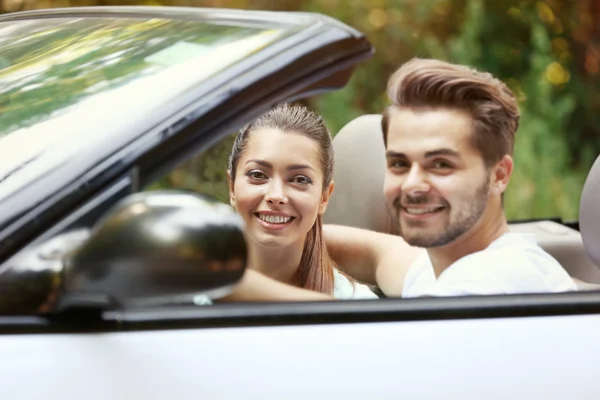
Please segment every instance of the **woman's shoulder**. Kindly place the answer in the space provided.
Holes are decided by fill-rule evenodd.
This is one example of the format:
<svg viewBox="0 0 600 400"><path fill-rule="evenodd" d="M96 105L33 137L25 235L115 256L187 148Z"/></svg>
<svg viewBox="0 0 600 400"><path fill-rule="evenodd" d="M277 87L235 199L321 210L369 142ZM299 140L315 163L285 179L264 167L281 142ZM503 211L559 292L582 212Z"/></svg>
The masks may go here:
<svg viewBox="0 0 600 400"><path fill-rule="evenodd" d="M345 276L336 269L334 269L334 286L333 297L337 299L377 299L378 297L367 285L352 281Z"/></svg>

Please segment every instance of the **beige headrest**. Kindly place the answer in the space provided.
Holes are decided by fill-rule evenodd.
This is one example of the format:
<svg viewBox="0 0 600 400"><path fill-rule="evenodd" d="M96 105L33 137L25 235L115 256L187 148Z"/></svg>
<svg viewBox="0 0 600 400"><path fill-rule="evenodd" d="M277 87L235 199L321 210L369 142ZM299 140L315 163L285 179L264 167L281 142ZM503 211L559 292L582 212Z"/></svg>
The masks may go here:
<svg viewBox="0 0 600 400"><path fill-rule="evenodd" d="M333 143L335 155L335 164L334 173L335 189L324 217L324 222L350 226L390 233L391 224L383 193L383 186L385 171L385 150L381 128L381 115L373 114L358 117L344 126L334 138Z"/></svg>
<svg viewBox="0 0 600 400"><path fill-rule="evenodd" d="M583 241L588 254L591 260L600 268L600 155L594 163L589 173L584 186L580 203L579 223Z"/></svg>

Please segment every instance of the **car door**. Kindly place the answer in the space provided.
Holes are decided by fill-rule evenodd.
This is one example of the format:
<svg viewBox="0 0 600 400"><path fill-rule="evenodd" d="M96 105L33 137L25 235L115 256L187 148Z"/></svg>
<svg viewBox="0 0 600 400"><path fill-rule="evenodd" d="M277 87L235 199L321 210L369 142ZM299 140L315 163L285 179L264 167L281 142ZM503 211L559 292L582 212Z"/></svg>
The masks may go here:
<svg viewBox="0 0 600 400"><path fill-rule="evenodd" d="M598 302L583 302L581 294L452 299L384 300L294 304L217 305L210 307L160 309L107 314L102 322L58 327L25 318L10 328L14 333L0 336L0 372L4 378L0 393L5 398L37 399L46 397L104 399L286 398L441 398L456 399L505 398L596 399L599 391L595 377L599 354L596 336L599 327Z"/></svg>

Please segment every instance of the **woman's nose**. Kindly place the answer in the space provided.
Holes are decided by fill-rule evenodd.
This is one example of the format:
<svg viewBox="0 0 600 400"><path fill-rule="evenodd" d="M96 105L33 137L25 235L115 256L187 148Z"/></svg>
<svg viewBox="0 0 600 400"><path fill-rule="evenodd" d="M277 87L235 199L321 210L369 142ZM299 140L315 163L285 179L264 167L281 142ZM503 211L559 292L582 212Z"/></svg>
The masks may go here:
<svg viewBox="0 0 600 400"><path fill-rule="evenodd" d="M274 180L269 184L266 195L266 199L269 204L283 204L287 203L287 197L284 190L283 184Z"/></svg>

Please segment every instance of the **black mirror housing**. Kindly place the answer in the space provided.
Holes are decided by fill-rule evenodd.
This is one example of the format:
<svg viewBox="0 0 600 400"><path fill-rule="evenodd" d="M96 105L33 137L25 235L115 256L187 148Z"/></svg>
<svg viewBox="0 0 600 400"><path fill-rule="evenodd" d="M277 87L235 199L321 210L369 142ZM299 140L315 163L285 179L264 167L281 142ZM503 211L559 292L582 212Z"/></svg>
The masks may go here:
<svg viewBox="0 0 600 400"><path fill-rule="evenodd" d="M100 295L109 297L118 304L130 306L156 305L189 299L200 293L216 298L226 295L242 277L246 267L247 257L243 220L230 206L199 194L173 191L150 191L130 195L117 204L93 229L89 238L65 259L64 282L65 295Z"/></svg>

